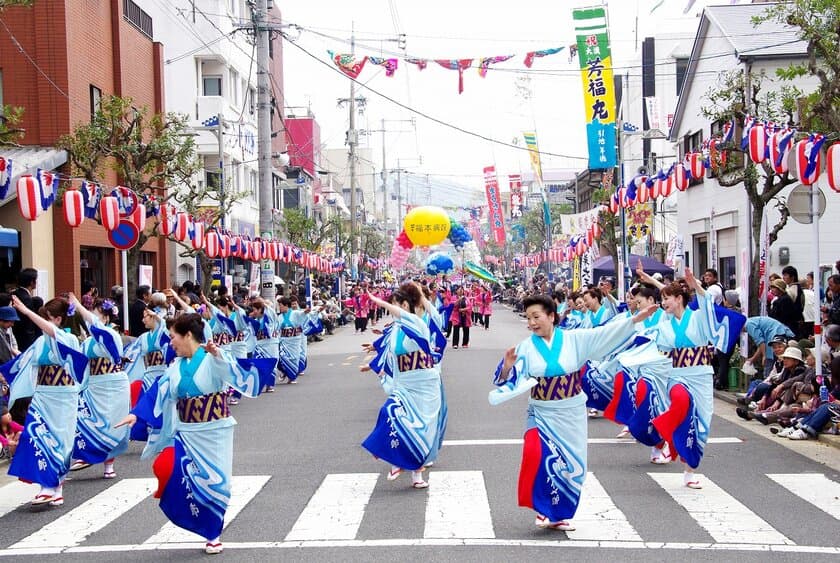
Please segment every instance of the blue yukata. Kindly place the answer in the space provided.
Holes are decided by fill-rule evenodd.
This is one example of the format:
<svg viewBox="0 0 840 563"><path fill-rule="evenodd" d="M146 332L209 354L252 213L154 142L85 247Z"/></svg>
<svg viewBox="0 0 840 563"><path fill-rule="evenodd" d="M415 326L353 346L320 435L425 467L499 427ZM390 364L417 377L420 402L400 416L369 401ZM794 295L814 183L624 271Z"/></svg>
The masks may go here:
<svg viewBox="0 0 840 563"><path fill-rule="evenodd" d="M286 312L277 314L280 334L279 339L279 357L278 366L282 374L291 381L295 381L301 371L301 355L306 355L301 346L302 326L306 316L305 311L288 308Z"/></svg>
<svg viewBox="0 0 840 563"><path fill-rule="evenodd" d="M576 512L587 469L587 436L586 395L582 392L581 369L589 359L598 361L612 353L633 335L633 324L628 316L595 328L571 330L554 329L550 342L534 334L516 346L517 358L507 378L501 380L502 360L496 371L493 383L499 387L488 395L491 404L496 404L530 390L525 436L518 488L519 506L527 507L555 522L572 518Z"/></svg>
<svg viewBox="0 0 840 563"><path fill-rule="evenodd" d="M672 457L680 456L692 469L699 466L709 434L713 410L713 371L712 363L715 347L725 351L732 336L731 328L725 318L723 323L716 317L714 302L705 296L698 295L698 309L686 308L681 319L669 314L663 314L653 334L659 351L668 355L673 365L665 381L662 377L641 379L636 386L636 404L642 420L630 425L632 431L652 426L660 437L669 443ZM645 443L653 442L654 437Z"/></svg>
<svg viewBox="0 0 840 563"><path fill-rule="evenodd" d="M303 327L310 318L311 314L299 309L291 309L296 313L295 322L295 335L299 342L298 369L298 374L303 374L307 368L308 362L308 342L307 335L304 334Z"/></svg>
<svg viewBox="0 0 840 563"><path fill-rule="evenodd" d="M439 452L442 446L448 422L448 405L442 377L441 364L448 341L445 332L445 323L443 315L439 308L430 313L428 311L423 317L429 328L431 341L431 354L434 361L434 366L438 373L440 384L440 393L441 401L440 414L438 418L438 438L436 446L430 453L426 464L436 461Z"/></svg>
<svg viewBox="0 0 840 563"><path fill-rule="evenodd" d="M172 358L173 353L169 347L170 338L163 318L159 317L155 328L144 333L132 342L125 350L124 355L128 361L127 370L131 395L130 405L133 409L141 397L153 387L156 387L156 382L165 371ZM150 424L143 420L140 420L130 428L129 435L131 441L148 441L149 433L160 427L160 420L154 421Z"/></svg>
<svg viewBox="0 0 840 563"><path fill-rule="evenodd" d="M211 304L210 309L212 314L209 320L209 325L212 332L212 338L215 344L226 351L235 358L247 358L248 354L254 351L256 344L253 327L244 310L238 307L233 310L229 316Z"/></svg>
<svg viewBox="0 0 840 563"><path fill-rule="evenodd" d="M420 317L403 311L395 321L382 342L382 352L378 361L384 372L392 374L386 388L388 396L380 411L374 429L361 445L373 455L401 469L418 470L433 460L440 448L442 405L440 374L432 355L431 336L428 323Z"/></svg>
<svg viewBox="0 0 840 563"><path fill-rule="evenodd" d="M23 353L3 367L3 373L10 385L9 406L13 405L18 398L32 397L17 450L8 470L8 474L27 482L37 483L43 487L55 488L61 484L68 472L75 439L80 386L85 383L86 357L79 352L79 341L75 336L56 328L54 338L43 334Z"/></svg>
<svg viewBox="0 0 840 563"><path fill-rule="evenodd" d="M177 357L156 384L155 397L145 396L135 409L135 413L146 418L161 417L160 440L147 443L141 458L146 459L157 454L152 467L159 483L154 497L160 499L160 507L172 523L212 541L220 536L227 507L230 500L231 488L234 419L230 414L226 399L229 386L251 398L259 394L259 374L253 369L249 370L222 349L216 359L200 347L192 358ZM142 412L149 409L154 410L151 414Z"/></svg>
<svg viewBox="0 0 840 563"><path fill-rule="evenodd" d="M594 312L590 310L584 312L584 320L582 321L581 328L593 328L603 325L616 316L617 312L614 304L609 299L604 297L598 310Z"/></svg>
<svg viewBox="0 0 840 563"><path fill-rule="evenodd" d="M122 365L123 351L122 339L115 330L95 319L88 325L91 336L82 343L82 351L88 359L87 371L78 400L78 417L73 458L91 464L103 463L125 452L128 446L130 429L126 426L115 428L113 427L129 413L130 403L129 377Z"/></svg>

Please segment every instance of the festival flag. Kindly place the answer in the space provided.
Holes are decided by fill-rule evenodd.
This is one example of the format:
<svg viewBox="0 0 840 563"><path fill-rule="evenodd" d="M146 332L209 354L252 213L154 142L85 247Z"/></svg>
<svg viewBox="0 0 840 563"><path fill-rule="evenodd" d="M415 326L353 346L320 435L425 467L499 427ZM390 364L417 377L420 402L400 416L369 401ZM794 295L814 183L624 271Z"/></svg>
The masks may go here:
<svg viewBox="0 0 840 563"><path fill-rule="evenodd" d="M510 196L510 215L512 220L521 218L522 214L523 201L522 198L521 175L517 174L509 174Z"/></svg>
<svg viewBox="0 0 840 563"><path fill-rule="evenodd" d="M384 67L386 72L386 77L392 77L394 74L398 66L398 58L393 58L368 57L368 61L372 64Z"/></svg>
<svg viewBox="0 0 840 563"><path fill-rule="evenodd" d="M605 7L590 8L573 10L582 80L584 89L585 119L587 123L587 134L590 169L600 169L611 168L616 165L616 138L615 119L616 107L612 63Z"/></svg>
<svg viewBox="0 0 840 563"><path fill-rule="evenodd" d="M481 58L479 65L479 73L480 77L484 78L488 71L491 64L495 64L506 61L514 57L512 55L508 55L506 56L497 56Z"/></svg>
<svg viewBox="0 0 840 563"><path fill-rule="evenodd" d="M558 48L554 48L543 50L527 52L524 63L527 68L531 68L532 65L535 58L543 57L558 53L563 50L564 47L560 47Z"/></svg>
<svg viewBox="0 0 840 563"><path fill-rule="evenodd" d="M538 147L536 132L523 132L523 136L528 150L532 169L539 187L542 188L543 181L542 176L540 155Z"/></svg>
<svg viewBox="0 0 840 563"><path fill-rule="evenodd" d="M357 79L369 57L367 57L357 60L353 54L341 54L328 51L329 54L334 63L341 71L352 79Z"/></svg>
<svg viewBox="0 0 840 563"><path fill-rule="evenodd" d="M463 92L463 71L469 68L472 64L473 59L438 59L434 61L444 68L452 70L457 70L459 75L458 90L459 95Z"/></svg>
<svg viewBox="0 0 840 563"><path fill-rule="evenodd" d="M501 205L499 189L495 168L494 166L484 167L485 188L488 205L490 229L494 240L499 246L504 246L505 238L504 220Z"/></svg>

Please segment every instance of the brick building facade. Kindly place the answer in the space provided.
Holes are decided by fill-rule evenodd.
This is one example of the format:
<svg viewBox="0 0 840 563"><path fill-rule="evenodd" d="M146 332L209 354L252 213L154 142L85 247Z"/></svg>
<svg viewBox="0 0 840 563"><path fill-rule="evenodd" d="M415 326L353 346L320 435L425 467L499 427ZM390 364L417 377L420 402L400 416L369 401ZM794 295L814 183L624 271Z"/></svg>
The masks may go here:
<svg viewBox="0 0 840 563"><path fill-rule="evenodd" d="M98 98L112 94L132 98L135 105L156 113L164 110L163 45L152 41L152 19L131 0L36 0L32 7L7 8L0 15L8 30L0 28L0 73L3 103L26 108L22 125L26 132L22 142L27 147L54 147L60 137L71 132L76 125L89 122ZM0 224L20 231L20 262L22 267L31 266L50 274L46 292L79 291L83 280L92 281L102 292L121 282L119 253L109 244L105 229L89 219L79 228L71 229L64 223L60 209L53 208L31 223L22 219L15 203L4 205L10 198L0 204ZM152 265L155 285L160 288L170 280L167 255L168 243L164 238L152 238L144 245L141 263ZM116 174L109 170L104 183L110 187L119 184ZM60 170L64 175L71 172L66 164ZM8 284L14 280L2 279L1 283Z"/></svg>

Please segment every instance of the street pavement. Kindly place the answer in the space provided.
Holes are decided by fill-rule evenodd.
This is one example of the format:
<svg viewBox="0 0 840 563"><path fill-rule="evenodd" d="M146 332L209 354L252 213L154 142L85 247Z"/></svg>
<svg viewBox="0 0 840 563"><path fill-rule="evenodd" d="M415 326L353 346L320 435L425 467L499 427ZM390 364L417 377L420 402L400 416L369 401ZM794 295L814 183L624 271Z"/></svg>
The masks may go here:
<svg viewBox="0 0 840 563"><path fill-rule="evenodd" d="M371 430L384 397L375 375L357 370L364 358L359 345L375 337L345 328L310 347L310 366L297 385L279 386L275 392L233 407L237 420L232 501L223 538L226 551L216 559L238 561L376 561L423 558L438 561L505 561L540 558L587 561L651 561L677 557L687 561L837 561L840 512L840 451L817 442L793 442L772 437L763 426L738 420L728 403L716 401L712 435L700 473L705 488L698 491L683 488L681 465L650 465L648 449L631 440L614 438L620 428L605 419L589 420L589 475L573 533L536 529L533 512L517 507L516 487L526 403L522 397L492 408L487 401L491 375L504 350L527 336L524 320L499 306L488 331L474 326L469 349L448 350L442 367L449 404L449 427L439 461L428 473L430 488L413 491L407 474L393 482L386 481L387 465L371 458L359 445ZM202 560L203 540L171 527L148 492L154 489L149 462L139 460L140 446L133 443L128 454L117 460L117 480L102 480L100 466L74 474L65 487L65 506L35 513L27 507L34 487L0 477L0 557L11 560L39 561L59 557L70 562Z"/></svg>

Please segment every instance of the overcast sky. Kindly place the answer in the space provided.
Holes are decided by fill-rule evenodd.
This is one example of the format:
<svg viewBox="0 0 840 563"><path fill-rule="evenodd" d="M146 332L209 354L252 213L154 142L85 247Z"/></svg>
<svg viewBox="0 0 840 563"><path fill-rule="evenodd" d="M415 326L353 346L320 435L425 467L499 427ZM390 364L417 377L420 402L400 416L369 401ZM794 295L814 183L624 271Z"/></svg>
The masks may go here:
<svg viewBox="0 0 840 563"><path fill-rule="evenodd" d="M354 2L324 0L280 2L284 22L304 27L294 45L284 44L284 87L287 106L310 106L320 124L323 144L331 149L343 146L348 125L348 110L337 108L337 99L349 97L349 80L334 69L327 52L350 53L350 31L355 29L357 55L412 57L431 59L475 58L514 54L515 58L491 68L484 79L474 67L464 72L464 93L459 95L457 72L445 69L432 62L424 71L401 60L394 77L386 77L383 67L367 65L358 79L371 90L357 89L357 94L367 98L367 109L356 125L359 129L378 130L386 118L386 155L388 168L397 166L427 173L478 189L483 189L482 168L494 164L500 176L529 170L527 154L435 123L430 117L483 137L522 145L521 131L537 128L541 151L565 156L543 157L543 168L586 168L586 155L581 79L577 59L569 60L568 46L575 42L571 13L572 7L594 5L599 2L544 0L525 2L429 0L422 2L394 0L366 0ZM656 29L691 28L698 22L694 14L707 2L697 1L686 16L682 16L688 0L668 0L650 16L655 0L621 0L608 3L613 58L616 66L633 65L637 57L635 35L637 12L639 41ZM536 60L530 70L522 64L526 52L564 46L563 52ZM381 165L382 134L377 132L359 142L372 148L378 170ZM406 34L406 51L387 39L397 36L397 32ZM529 84L534 97L528 102L518 93L522 83ZM405 109L375 93L381 93L414 110ZM630 68L629 72L641 74L639 68ZM398 121L413 119L415 124Z"/></svg>

